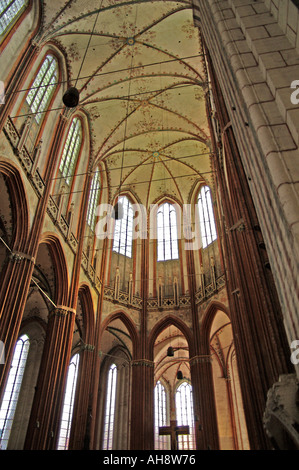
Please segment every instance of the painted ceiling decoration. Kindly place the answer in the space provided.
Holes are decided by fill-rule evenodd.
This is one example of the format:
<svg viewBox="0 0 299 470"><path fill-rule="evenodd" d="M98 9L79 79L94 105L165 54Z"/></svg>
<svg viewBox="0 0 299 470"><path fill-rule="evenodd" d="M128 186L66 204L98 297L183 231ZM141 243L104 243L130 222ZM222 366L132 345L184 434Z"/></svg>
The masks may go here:
<svg viewBox="0 0 299 470"><path fill-rule="evenodd" d="M65 53L68 67L69 79L64 91L75 85L79 92L79 106L69 110L72 114L82 108L89 117L92 167L95 172L97 167L106 172L109 201L113 201L119 190L132 192L138 201L148 207L165 195L173 197L181 203L187 203L190 190L198 180L212 184L210 160L210 140L206 117L205 96L207 82L199 33L193 22L192 2L188 0L172 1L136 0L132 1L110 0L70 0L66 2L44 0L43 5L43 18L39 44L54 43Z"/></svg>

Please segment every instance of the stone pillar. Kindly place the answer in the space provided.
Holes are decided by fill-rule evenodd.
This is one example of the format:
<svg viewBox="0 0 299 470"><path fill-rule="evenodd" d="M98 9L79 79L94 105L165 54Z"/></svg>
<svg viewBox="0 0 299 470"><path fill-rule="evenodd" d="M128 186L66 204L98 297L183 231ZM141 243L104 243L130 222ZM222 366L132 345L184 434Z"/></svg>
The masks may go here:
<svg viewBox="0 0 299 470"><path fill-rule="evenodd" d="M66 123L64 116L60 115L49 159L45 181L48 181L44 189L43 195L40 199L37 208L28 242L26 240L22 243L27 253L11 252L8 263L4 266L2 276L2 282L0 288L0 339L5 343L6 362L1 372L0 381L0 394L3 394L6 379L15 344L17 340L20 326L26 302L39 245L39 241L47 209L52 177L56 166L58 155L58 149L62 132Z"/></svg>
<svg viewBox="0 0 299 470"><path fill-rule="evenodd" d="M91 419L90 396L90 386L92 379L92 371L93 357L95 353L95 346L86 343L81 349L80 354L79 374L77 381L77 388L78 392L76 396L76 400L74 406L72 425L70 438L69 449L72 450L89 450L90 438L90 423Z"/></svg>
<svg viewBox="0 0 299 470"><path fill-rule="evenodd" d="M217 419L216 413L213 378L211 360L211 356L202 354L190 358L190 366L194 405L194 413L195 431L197 450L219 450L219 445Z"/></svg>
<svg viewBox="0 0 299 470"><path fill-rule="evenodd" d="M17 341L23 312L27 298L35 260L30 255L19 253L11 252L7 262L3 269L4 270L0 292L0 341L4 342L5 352L5 363L0 369L0 400L3 395L5 388L6 379L9 372L12 358L16 341Z"/></svg>
<svg viewBox="0 0 299 470"><path fill-rule="evenodd" d="M51 312L49 317L45 344L41 362L36 392L33 405L24 448L26 450L51 450L55 449L59 429L60 419L59 412L61 404L63 400L65 383L66 383L67 367L70 354L71 343L70 338L73 338L73 334L75 321L75 312L67 307L61 306Z"/></svg>
<svg viewBox="0 0 299 470"><path fill-rule="evenodd" d="M154 416L153 412L154 382L154 362L146 359L132 360L132 385L131 408L131 443L130 450L154 450Z"/></svg>
<svg viewBox="0 0 299 470"><path fill-rule="evenodd" d="M268 390L281 374L290 372L292 368L280 305L271 272L264 258L267 252L259 250L262 238L256 213L250 193L247 180L221 91L213 70L213 66L209 60L212 90L217 112L217 116L222 133L222 142L226 169L215 146L215 155L214 162L220 201L223 213L221 224L225 263L227 272L227 288L229 300L230 315L235 343L247 428L251 448L255 450L269 448L270 444L266 436L262 421Z"/></svg>

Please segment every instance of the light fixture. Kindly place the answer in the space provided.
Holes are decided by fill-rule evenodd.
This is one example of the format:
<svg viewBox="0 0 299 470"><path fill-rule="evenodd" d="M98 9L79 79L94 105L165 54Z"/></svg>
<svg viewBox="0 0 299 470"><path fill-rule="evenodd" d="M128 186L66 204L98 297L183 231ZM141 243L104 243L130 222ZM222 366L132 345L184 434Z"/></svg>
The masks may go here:
<svg viewBox="0 0 299 470"><path fill-rule="evenodd" d="M183 379L183 375L182 371L178 370L180 371L177 371L177 380L182 380Z"/></svg>
<svg viewBox="0 0 299 470"><path fill-rule="evenodd" d="M78 89L76 87L81 71L87 52L93 35L98 18L101 8L102 4L102 0L101 1L101 6L99 7L93 27L82 61L78 74L76 81L75 86L68 88L68 89L64 94L62 99L65 106L69 108L74 108L79 104L79 100L80 96Z"/></svg>
<svg viewBox="0 0 299 470"><path fill-rule="evenodd" d="M65 93L63 96L63 102L65 106L69 108L73 108L77 106L79 102L79 92L77 88L75 87L70 87Z"/></svg>
<svg viewBox="0 0 299 470"><path fill-rule="evenodd" d="M122 203L118 202L117 202L114 207L113 209L112 216L115 220L119 220L123 218L123 207Z"/></svg>
<svg viewBox="0 0 299 470"><path fill-rule="evenodd" d="M167 356L171 357L174 356L174 350L172 346L170 346L169 348L168 346L167 355Z"/></svg>

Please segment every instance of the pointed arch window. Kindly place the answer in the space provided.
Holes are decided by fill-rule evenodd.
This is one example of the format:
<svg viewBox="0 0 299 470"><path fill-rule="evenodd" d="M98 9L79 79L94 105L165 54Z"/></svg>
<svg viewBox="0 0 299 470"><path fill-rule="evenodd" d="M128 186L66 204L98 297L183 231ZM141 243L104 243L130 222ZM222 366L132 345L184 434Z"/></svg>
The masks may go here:
<svg viewBox="0 0 299 470"><path fill-rule="evenodd" d="M47 108L50 100L54 92L56 85L58 73L58 67L57 60L53 56L49 54L44 60L26 97L26 101L35 117L38 124L40 123L44 112Z"/></svg>
<svg viewBox="0 0 299 470"><path fill-rule="evenodd" d="M203 186L200 191L198 197L198 206L200 226L201 235L202 243L202 247L205 248L217 239L217 234L214 213L211 192L210 188L207 186Z"/></svg>
<svg viewBox="0 0 299 470"><path fill-rule="evenodd" d="M133 230L133 220L134 216L132 204L126 196L124 196L119 198L118 203L121 204L122 210L122 218L115 220L114 236L113 243L113 251L119 253L128 257L132 256Z"/></svg>
<svg viewBox="0 0 299 470"><path fill-rule="evenodd" d="M175 397L176 405L176 412L177 422L178 426L189 426L189 435L178 435L178 444L179 450L191 450L195 448L194 429L193 399L192 392L192 386L186 381L181 383L181 385L177 389Z"/></svg>
<svg viewBox="0 0 299 470"><path fill-rule="evenodd" d="M95 216L96 208L99 200L100 188L100 182L99 171L97 171L94 175L92 180L89 199L88 207L87 212L87 223L92 229L94 228Z"/></svg>
<svg viewBox="0 0 299 470"><path fill-rule="evenodd" d="M16 344L9 374L0 410L0 449L7 449L8 442L18 401L20 391L24 373L27 359L30 345L29 338L27 335L22 335L18 340Z"/></svg>
<svg viewBox="0 0 299 470"><path fill-rule="evenodd" d="M178 238L177 217L176 210L174 206L168 203L165 203L159 207L157 214L157 261L163 261L177 259L179 258L178 249Z"/></svg>
<svg viewBox="0 0 299 470"><path fill-rule="evenodd" d="M167 396L165 388L162 383L158 381L155 387L154 392L154 399L155 421L155 450L169 450L169 436L159 436L159 428L167 425Z"/></svg>
<svg viewBox="0 0 299 470"><path fill-rule="evenodd" d="M29 0L0 0L0 34L2 35L8 28L10 26L16 21L20 14L27 6Z"/></svg>
<svg viewBox="0 0 299 470"><path fill-rule="evenodd" d="M60 171L66 182L69 186L73 175L76 162L80 151L82 139L82 127L80 119L74 118L71 123L65 143L61 159L60 166Z"/></svg>
<svg viewBox="0 0 299 470"><path fill-rule="evenodd" d="M108 374L107 387L106 401L104 422L103 445L103 450L111 450L113 445L113 436L114 426L115 410L116 396L117 374L117 368L115 364L111 364Z"/></svg>
<svg viewBox="0 0 299 470"><path fill-rule="evenodd" d="M79 363L80 357L78 353L72 357L69 365L63 406L62 417L60 427L58 443L58 450L67 450L69 446L69 442L70 436L72 419L73 413L76 388L79 367Z"/></svg>

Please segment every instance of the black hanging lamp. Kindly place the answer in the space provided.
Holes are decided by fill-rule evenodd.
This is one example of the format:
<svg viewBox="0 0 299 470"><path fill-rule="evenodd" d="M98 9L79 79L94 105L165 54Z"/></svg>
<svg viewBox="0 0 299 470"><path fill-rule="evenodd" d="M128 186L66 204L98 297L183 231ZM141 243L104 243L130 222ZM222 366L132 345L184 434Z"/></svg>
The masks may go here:
<svg viewBox="0 0 299 470"><path fill-rule="evenodd" d="M170 346L169 348L168 346L167 355L167 356L172 357L174 356L174 350L172 346Z"/></svg>
<svg viewBox="0 0 299 470"><path fill-rule="evenodd" d="M75 87L70 87L65 93L63 96L63 102L65 106L69 108L73 108L77 106L79 102L79 92L77 88Z"/></svg>
<svg viewBox="0 0 299 470"><path fill-rule="evenodd" d="M90 44L92 36L94 32L95 28L97 22L101 7L100 7L97 13L96 17L91 34L90 35L88 43L83 57L76 81L75 86L68 88L68 89L64 94L62 99L65 106L69 108L74 108L79 104L79 100L80 96L78 89L76 88L77 82L79 78L84 61Z"/></svg>
<svg viewBox="0 0 299 470"><path fill-rule="evenodd" d="M118 202L117 202L114 207L113 209L112 216L115 220L121 220L123 217L123 208L122 203Z"/></svg>
<svg viewBox="0 0 299 470"><path fill-rule="evenodd" d="M177 373L177 380L182 380L183 379L183 375L182 371L178 370Z"/></svg>

